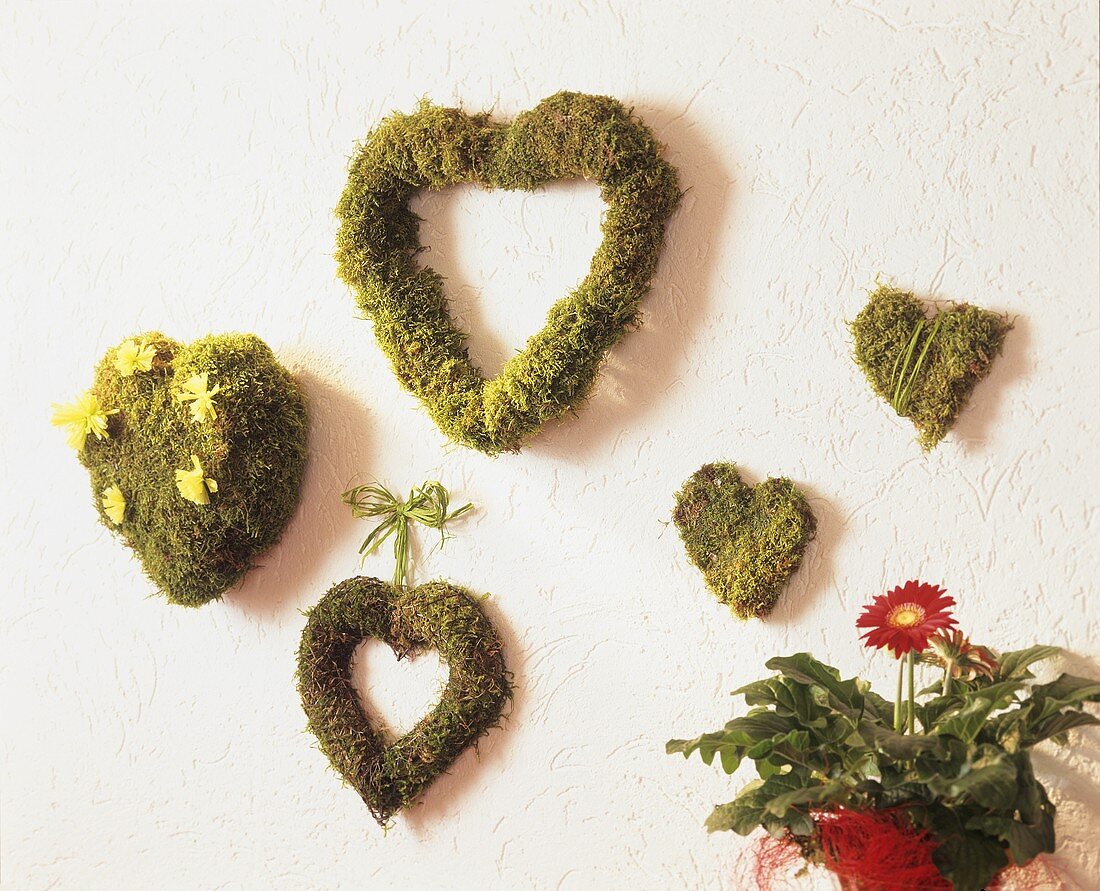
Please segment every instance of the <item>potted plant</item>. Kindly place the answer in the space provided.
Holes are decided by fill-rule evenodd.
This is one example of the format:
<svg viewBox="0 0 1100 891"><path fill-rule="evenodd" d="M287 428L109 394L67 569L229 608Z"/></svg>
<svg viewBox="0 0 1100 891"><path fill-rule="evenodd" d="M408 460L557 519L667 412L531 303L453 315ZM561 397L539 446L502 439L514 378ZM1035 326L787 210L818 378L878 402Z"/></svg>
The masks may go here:
<svg viewBox="0 0 1100 891"><path fill-rule="evenodd" d="M853 891L895 891L938 888L977 891L991 886L1009 866L1025 864L1055 847L1055 807L1034 772L1030 749L1046 739L1065 744L1068 730L1100 721L1080 706L1100 700L1100 682L1063 673L1050 683L1036 683L1030 667L1059 653L1057 647L1039 646L1000 653L973 644L958 630L950 609L956 602L936 586L913 581L875 598L858 619L866 645L888 649L899 662L897 694L892 704L859 678L843 679L837 670L804 653L770 659L765 666L776 674L735 690L751 707L749 713L728 722L722 730L667 743L667 753L699 754L708 765L716 758L729 775L746 759L754 763L759 777L746 785L733 801L716 807L705 823L709 831L731 830L745 836L762 826L785 849L836 874L843 888ZM932 686L916 691L913 671L917 662L939 666L943 676Z"/></svg>

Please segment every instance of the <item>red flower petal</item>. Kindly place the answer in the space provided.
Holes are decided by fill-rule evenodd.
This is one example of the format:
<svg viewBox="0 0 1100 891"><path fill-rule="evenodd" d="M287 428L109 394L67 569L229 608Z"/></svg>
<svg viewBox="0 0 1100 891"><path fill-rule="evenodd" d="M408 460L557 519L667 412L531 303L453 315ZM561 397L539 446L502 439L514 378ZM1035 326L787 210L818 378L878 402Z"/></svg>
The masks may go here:
<svg viewBox="0 0 1100 891"><path fill-rule="evenodd" d="M875 596L857 619L856 628L870 628L861 637L869 647L888 648L898 658L911 651L922 651L928 648L928 639L933 633L955 625L956 621L948 610L955 605L955 600L940 587L915 580L911 580L885 594ZM915 617L913 621L897 622L899 614L908 618Z"/></svg>

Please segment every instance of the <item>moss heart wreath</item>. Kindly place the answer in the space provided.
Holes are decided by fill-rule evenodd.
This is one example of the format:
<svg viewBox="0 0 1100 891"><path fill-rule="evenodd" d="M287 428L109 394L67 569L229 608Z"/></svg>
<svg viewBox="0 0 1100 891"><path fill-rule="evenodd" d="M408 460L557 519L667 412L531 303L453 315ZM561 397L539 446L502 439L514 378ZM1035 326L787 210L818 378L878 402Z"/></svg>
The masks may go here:
<svg viewBox="0 0 1100 891"><path fill-rule="evenodd" d="M686 481L677 496L673 517L691 561L700 569L710 590L740 618L763 617L773 609L783 587L800 564L805 549L816 533L816 520L803 494L787 478L771 478L751 488L743 482L734 463L705 464Z"/></svg>
<svg viewBox="0 0 1100 891"><path fill-rule="evenodd" d="M638 319L638 303L649 286L664 239L664 226L680 198L676 171L660 157L660 147L647 127L613 98L565 92L549 97L508 124L423 102L414 114L391 114L368 137L350 164L348 183L335 211L341 220L336 251L340 275L351 286L400 382L423 402L434 421L449 438L490 454L518 450L541 426L582 401L592 387L605 354ZM415 192L471 182L488 189L532 190L564 177L597 181L607 208L602 224L603 240L581 285L550 308L545 326L492 380L486 380L467 354L465 334L452 322L441 276L430 267L419 268L419 221L408 206Z"/></svg>
<svg viewBox="0 0 1100 891"><path fill-rule="evenodd" d="M469 746L499 722L505 703L511 698L511 680L504 663L500 638L469 592L441 581L412 588L398 588L374 578L356 577L334 586L309 613L298 652L298 687L310 729L333 766L360 795L377 821L385 827L392 815L409 804ZM399 658L424 650L436 650L449 668L449 679L438 705L406 734L391 745L382 738L360 706L351 679L351 660L357 645L370 637L386 642Z"/></svg>
<svg viewBox="0 0 1100 891"><path fill-rule="evenodd" d="M988 373L994 358L1002 351L1004 339L1013 326L1008 317L967 304L958 304L927 319L922 303L910 293L884 285L877 288L850 326L854 340L854 357L877 395L890 402L897 414L910 419L918 431L918 442L928 452L942 440L966 405L973 390Z"/></svg>
<svg viewBox="0 0 1100 891"><path fill-rule="evenodd" d="M144 570L171 603L195 607L217 598L244 575L258 554L276 542L297 504L306 455L307 417L299 387L262 340L252 335L217 335L183 345L155 331L127 340L109 351L96 367L93 387L72 405L57 407L54 422L69 429L70 441L90 475L95 499L103 523L122 536L141 560Z"/></svg>

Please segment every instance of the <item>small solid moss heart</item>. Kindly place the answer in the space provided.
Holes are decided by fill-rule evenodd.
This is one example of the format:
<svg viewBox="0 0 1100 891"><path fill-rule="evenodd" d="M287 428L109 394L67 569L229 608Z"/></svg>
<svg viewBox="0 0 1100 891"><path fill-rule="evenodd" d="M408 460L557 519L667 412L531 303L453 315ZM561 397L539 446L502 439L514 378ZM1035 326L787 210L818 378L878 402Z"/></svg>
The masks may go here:
<svg viewBox="0 0 1100 891"><path fill-rule="evenodd" d="M348 183L335 212L342 222L336 245L340 274L353 290L400 382L421 400L440 429L452 439L490 454L516 450L545 423L579 404L590 391L606 353L638 318L638 303L649 286L663 241L665 223L680 199L676 171L660 157L660 148L649 129L613 98L561 92L505 125L487 117L423 103L414 114L393 114L372 132L350 165ZM603 240L581 285L550 308L545 327L489 381L470 360L463 333L452 322L441 276L430 267L419 268L419 221L408 205L415 192L471 182L487 189L534 190L556 179L595 180L607 207L602 223Z"/></svg>
<svg viewBox="0 0 1100 891"><path fill-rule="evenodd" d="M146 572L171 603L195 607L217 598L244 575L258 554L276 542L296 506L306 455L307 420L302 396L294 380L260 339L252 335L212 335L186 346L153 331L127 340L107 353L97 366L92 388L73 405L58 407L54 421L69 430L70 440L90 474L95 501L104 524L122 536L140 559Z"/></svg>
<svg viewBox="0 0 1100 891"><path fill-rule="evenodd" d="M918 441L927 452L942 440L966 405L975 386L988 374L993 360L1002 351L1004 339L1012 325L1008 317L967 304L957 304L928 318L921 302L910 293L888 286L880 286L850 326L854 339L854 357L876 393L891 404L897 414L910 419L918 430Z"/></svg>
<svg viewBox="0 0 1100 891"><path fill-rule="evenodd" d="M397 811L407 806L469 746L499 721L512 692L498 633L468 591L440 581L413 588L398 588L374 578L356 577L333 586L309 613L298 652L298 688L310 728L335 770L358 792L376 820L384 826ZM438 705L405 735L390 745L362 709L352 682L351 660L357 646L371 637L386 642L399 658L434 649L449 668L448 681Z"/></svg>
<svg viewBox="0 0 1100 891"><path fill-rule="evenodd" d="M744 483L733 463L706 464L688 479L676 496L674 519L691 561L700 569L710 590L740 618L763 617L773 609L783 587L798 567L804 551L816 532L816 520L804 496L788 478L771 478L751 488Z"/></svg>

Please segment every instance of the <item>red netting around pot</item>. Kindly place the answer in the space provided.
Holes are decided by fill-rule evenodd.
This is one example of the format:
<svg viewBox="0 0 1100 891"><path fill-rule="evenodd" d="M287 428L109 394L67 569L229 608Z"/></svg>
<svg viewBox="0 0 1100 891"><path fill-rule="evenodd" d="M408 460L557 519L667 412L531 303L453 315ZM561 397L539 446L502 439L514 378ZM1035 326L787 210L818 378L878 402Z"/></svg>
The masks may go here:
<svg viewBox="0 0 1100 891"><path fill-rule="evenodd" d="M937 842L927 831L915 829L902 809L867 811L840 809L812 813L812 817L817 826L824 867L836 876L842 889L855 891L952 891L951 883L941 876L932 859ZM763 836L749 852L750 862L742 861L738 873L751 875L760 891L782 891L804 887L800 874L806 866L801 847L793 837ZM1065 887L1048 863L1036 859L1026 866L1005 869L989 891L1054 891Z"/></svg>

